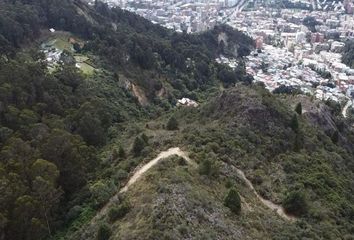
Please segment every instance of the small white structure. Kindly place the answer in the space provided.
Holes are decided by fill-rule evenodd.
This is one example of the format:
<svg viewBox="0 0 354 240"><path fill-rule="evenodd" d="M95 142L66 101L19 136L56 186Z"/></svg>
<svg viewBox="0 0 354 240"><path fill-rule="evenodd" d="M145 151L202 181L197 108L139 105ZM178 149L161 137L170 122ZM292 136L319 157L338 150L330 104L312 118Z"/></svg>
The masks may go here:
<svg viewBox="0 0 354 240"><path fill-rule="evenodd" d="M183 99L179 99L177 102L177 106L183 106L194 107L198 107L198 103L195 101L188 98L181 98Z"/></svg>
<svg viewBox="0 0 354 240"><path fill-rule="evenodd" d="M50 28L49 30L52 34L53 33L56 31L54 28Z"/></svg>

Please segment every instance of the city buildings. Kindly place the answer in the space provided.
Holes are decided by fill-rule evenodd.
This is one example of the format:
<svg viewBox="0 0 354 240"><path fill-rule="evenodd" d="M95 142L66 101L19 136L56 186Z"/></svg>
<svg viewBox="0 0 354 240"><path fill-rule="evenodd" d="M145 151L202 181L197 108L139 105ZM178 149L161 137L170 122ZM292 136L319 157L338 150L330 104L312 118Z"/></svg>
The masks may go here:
<svg viewBox="0 0 354 240"><path fill-rule="evenodd" d="M270 91L282 85L295 87L301 89L304 93L313 95L318 98L325 100L329 99L340 102L346 102L354 96L354 70L341 62L343 48L346 40L354 38L353 0L346 0L342 3L328 0L322 1L309 1L305 0L301 2L303 9L289 8L273 8L264 5L258 1L232 0L153 0L107 0L110 7L115 5L138 14L156 23L179 32L185 31L191 33L204 31L212 28L217 24L227 24L244 32L255 39L256 50L246 59L246 70L257 81L263 82ZM229 59L221 55L216 61L236 67L238 63L238 59ZM304 18L307 22L304 26ZM310 11L311 7L316 10Z"/></svg>

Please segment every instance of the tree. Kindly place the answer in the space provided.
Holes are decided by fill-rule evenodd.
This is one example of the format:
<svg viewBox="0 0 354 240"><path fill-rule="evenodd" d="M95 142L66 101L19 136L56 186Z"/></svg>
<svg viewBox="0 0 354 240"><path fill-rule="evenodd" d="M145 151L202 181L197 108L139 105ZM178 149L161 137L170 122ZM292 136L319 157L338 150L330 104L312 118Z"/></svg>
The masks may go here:
<svg viewBox="0 0 354 240"><path fill-rule="evenodd" d="M210 177L217 177L217 176L219 172L219 166L213 161L207 158L204 158L199 165L199 173L202 175L206 175Z"/></svg>
<svg viewBox="0 0 354 240"><path fill-rule="evenodd" d="M62 191L57 186L57 180L59 176L59 172L55 164L54 164L42 159L38 159L32 164L31 171L34 177L33 185L34 193L36 198L39 203L42 210L42 213L45 219L48 232L49 235L51 235L51 230L50 223L52 215L52 210L58 205Z"/></svg>
<svg viewBox="0 0 354 240"><path fill-rule="evenodd" d="M294 151L298 152L299 151L303 148L304 139L303 134L300 133L296 133L294 147Z"/></svg>
<svg viewBox="0 0 354 240"><path fill-rule="evenodd" d="M73 45L74 50L78 53L81 53L81 49L82 51L80 44L79 45L76 41Z"/></svg>
<svg viewBox="0 0 354 240"><path fill-rule="evenodd" d="M233 213L238 214L241 212L241 200L239 195L236 189L235 188L231 188L226 196L224 200L224 205L230 209Z"/></svg>
<svg viewBox="0 0 354 240"><path fill-rule="evenodd" d="M52 220L52 209L54 209L58 204L62 193L60 189L57 189L53 182L49 180L47 180L40 176L37 176L34 181L33 183L34 193L40 205L42 216L43 216L45 220L48 233L50 236L52 233L50 223Z"/></svg>
<svg viewBox="0 0 354 240"><path fill-rule="evenodd" d="M294 132L298 133L299 128L299 124L298 119L296 114L294 114L291 120L290 126Z"/></svg>
<svg viewBox="0 0 354 240"><path fill-rule="evenodd" d="M88 147L78 135L74 135L62 130L55 129L51 133L43 142L41 146L41 151L43 158L51 160L58 168L60 172L59 183L67 196L76 192L83 187L86 182L88 173L93 170L96 157L94 147Z"/></svg>
<svg viewBox="0 0 354 240"><path fill-rule="evenodd" d="M339 133L336 129L336 131L334 131L331 137L332 142L336 144L338 143L339 139Z"/></svg>
<svg viewBox="0 0 354 240"><path fill-rule="evenodd" d="M167 130L172 130L170 131L177 130L178 130L178 123L175 117L172 116L168 121L167 124Z"/></svg>
<svg viewBox="0 0 354 240"><path fill-rule="evenodd" d="M231 86L231 85L236 83L237 81L237 77L235 73L235 72L232 71L225 68L224 68L218 72L218 77L222 82L225 87Z"/></svg>
<svg viewBox="0 0 354 240"><path fill-rule="evenodd" d="M299 190L297 190L289 192L283 201L283 206L286 212L293 215L297 216L301 216L307 213L308 209L308 205L305 194L303 191Z"/></svg>
<svg viewBox="0 0 354 240"><path fill-rule="evenodd" d="M108 214L109 218L111 222L115 222L117 220L122 218L129 212L130 208L130 206L128 202L124 202L117 207L115 207L111 208Z"/></svg>
<svg viewBox="0 0 354 240"><path fill-rule="evenodd" d="M149 140L148 136L144 133L141 135L141 138L144 142L147 146Z"/></svg>
<svg viewBox="0 0 354 240"><path fill-rule="evenodd" d="M320 21L319 23L315 18L311 16L308 16L303 19L303 25L304 25L312 32L316 32L316 28L315 30L316 25L320 25Z"/></svg>
<svg viewBox="0 0 354 240"><path fill-rule="evenodd" d="M300 116L302 113L302 105L300 101L296 106L295 109L295 110Z"/></svg>
<svg viewBox="0 0 354 240"><path fill-rule="evenodd" d="M121 160L122 159L126 157L126 154L124 148L121 146L119 146L118 152L118 156Z"/></svg>
<svg viewBox="0 0 354 240"><path fill-rule="evenodd" d="M100 180L91 185L89 189L90 189L91 195L96 206L100 206L107 202L112 195L116 189L115 190L115 185L110 181L106 181Z"/></svg>
<svg viewBox="0 0 354 240"><path fill-rule="evenodd" d="M136 137L134 141L132 149L132 154L133 152L134 156L139 156L144 148L145 146L144 142L140 137Z"/></svg>
<svg viewBox="0 0 354 240"><path fill-rule="evenodd" d="M60 57L60 61L61 61L65 64L67 65L74 66L76 62L76 61L72 53L67 50L64 50L61 55Z"/></svg>
<svg viewBox="0 0 354 240"><path fill-rule="evenodd" d="M12 236L13 239L30 239L32 240L39 239L46 235L44 231L46 227L44 222L39 220L39 216L38 211L39 203L32 197L28 195L24 195L16 199L14 203L13 216L12 228L13 235Z"/></svg>
<svg viewBox="0 0 354 240"><path fill-rule="evenodd" d="M0 215L0 239L5 239L5 228L7 224L8 220L1 212Z"/></svg>

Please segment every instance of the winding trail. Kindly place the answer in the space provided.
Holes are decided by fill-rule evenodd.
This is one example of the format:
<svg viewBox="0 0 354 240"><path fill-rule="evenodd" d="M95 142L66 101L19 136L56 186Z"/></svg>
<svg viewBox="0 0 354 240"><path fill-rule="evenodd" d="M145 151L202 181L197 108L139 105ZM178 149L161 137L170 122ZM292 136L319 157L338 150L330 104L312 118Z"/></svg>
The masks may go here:
<svg viewBox="0 0 354 240"><path fill-rule="evenodd" d="M158 156L140 168L138 168L134 174L129 180L125 186L118 193L123 193L127 191L129 187L133 184L146 172L152 167L158 163L162 160L167 158L173 155L179 156L185 159L189 164L194 165L194 162L189 158L187 153L181 150L181 149L177 147L175 148L171 148L166 151L161 152ZM277 214L284 219L289 221L293 221L297 218L287 215L283 207L263 198L263 197L258 194L250 180L246 177L243 171L233 166L238 174L246 184L253 192L260 201L267 207L273 211L276 211Z"/></svg>
<svg viewBox="0 0 354 240"><path fill-rule="evenodd" d="M181 157L185 159L188 163L193 165L194 164L190 159L187 154L180 149L181 148L175 147L177 148L171 148L166 151L161 152L158 156L140 168L138 168L134 174L129 180L125 186L119 191L119 193L123 193L127 191L129 187L133 184L147 171L152 167L162 160L167 158L173 155L176 155Z"/></svg>
<svg viewBox="0 0 354 240"><path fill-rule="evenodd" d="M112 197L106 205L93 217L88 225L88 229L93 229L99 219L103 218L108 212L109 207L113 205L118 199L120 194L127 192L130 187L142 177L142 175L162 160L174 155L180 156L186 160L189 165L196 166L195 162L191 160L188 156L187 152L182 151L179 147L175 147L162 152L155 158L150 161L144 165L136 168L135 172L124 187L120 189L119 193ZM296 220L296 218L286 214L282 206L274 203L261 197L256 191L251 181L247 179L243 171L233 166L232 166L250 189L251 189L256 196L264 205L277 213L281 217L286 220L291 221ZM82 227L77 234L73 236L79 236L88 239L92 236L92 233L86 232L84 231L84 227Z"/></svg>
<svg viewBox="0 0 354 240"><path fill-rule="evenodd" d="M287 214L282 206L274 203L270 201L265 199L261 196L258 194L250 180L245 176L244 172L239 169L235 167L234 167L236 170L238 175L244 180L246 184L253 192L260 201L266 206L277 213L278 215L284 219L291 221L297 220L296 219L296 218Z"/></svg>

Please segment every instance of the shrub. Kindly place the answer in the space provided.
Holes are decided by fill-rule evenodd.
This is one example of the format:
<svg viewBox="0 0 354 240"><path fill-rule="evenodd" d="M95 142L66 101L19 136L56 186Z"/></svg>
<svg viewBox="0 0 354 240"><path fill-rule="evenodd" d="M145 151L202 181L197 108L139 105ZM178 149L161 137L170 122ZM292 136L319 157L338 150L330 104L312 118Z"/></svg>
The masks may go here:
<svg viewBox="0 0 354 240"><path fill-rule="evenodd" d="M199 173L202 175L212 176L216 177L218 175L219 171L219 166L213 161L209 159L204 159L199 165Z"/></svg>
<svg viewBox="0 0 354 240"><path fill-rule="evenodd" d="M99 227L97 235L97 240L108 240L110 237L112 233L111 230L107 224L103 224Z"/></svg>
<svg viewBox="0 0 354 240"><path fill-rule="evenodd" d="M122 159L126 157L126 154L124 148L121 146L119 146L118 152L118 156L121 160Z"/></svg>
<svg viewBox="0 0 354 240"><path fill-rule="evenodd" d="M171 117L167 123L167 130L172 130L170 131L174 130L178 130L178 123L175 117Z"/></svg>
<svg viewBox="0 0 354 240"><path fill-rule="evenodd" d="M236 189L235 188L231 188L228 192L228 193L224 200L224 205L230 209L233 213L238 214L241 212L241 200L239 195Z"/></svg>
<svg viewBox="0 0 354 240"><path fill-rule="evenodd" d="M135 156L139 156L144 148L145 145L143 140L140 137L136 137L134 142L133 145L132 152L134 155Z"/></svg>
<svg viewBox="0 0 354 240"><path fill-rule="evenodd" d="M110 221L113 222L124 217L129 211L130 209L130 205L127 203L123 203L117 207L115 207L111 208L108 214Z"/></svg>
<svg viewBox="0 0 354 240"><path fill-rule="evenodd" d="M283 201L283 206L286 212L293 215L298 216L305 215L308 211L308 206L305 194L303 191L297 190L295 191L293 191L289 192Z"/></svg>
<svg viewBox="0 0 354 240"><path fill-rule="evenodd" d="M147 135L144 133L141 135L141 139L145 142L143 143L148 144L149 139Z"/></svg>
<svg viewBox="0 0 354 240"><path fill-rule="evenodd" d="M97 207L101 206L107 202L115 191L116 189L114 183L110 181L98 180L100 181L98 181L91 185L89 189L90 189L91 195L93 201Z"/></svg>

